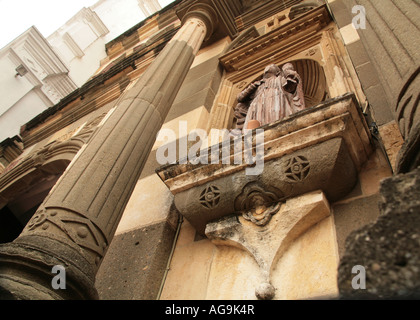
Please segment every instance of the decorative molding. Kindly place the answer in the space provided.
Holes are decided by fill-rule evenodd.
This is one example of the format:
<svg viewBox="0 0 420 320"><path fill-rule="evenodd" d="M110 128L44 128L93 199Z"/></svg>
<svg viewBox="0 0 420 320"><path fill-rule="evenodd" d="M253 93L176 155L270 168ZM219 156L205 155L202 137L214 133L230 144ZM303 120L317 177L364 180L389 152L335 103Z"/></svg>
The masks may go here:
<svg viewBox="0 0 420 320"><path fill-rule="evenodd" d="M74 40L68 32L65 32L62 37L63 41L72 52L73 53L75 57L80 58L84 56L84 52L83 51Z"/></svg>
<svg viewBox="0 0 420 320"><path fill-rule="evenodd" d="M309 173L310 169L310 163L306 157L302 156L297 156L289 159L286 164L287 168L285 172L287 178L292 181L296 182L305 180L307 177Z"/></svg>
<svg viewBox="0 0 420 320"><path fill-rule="evenodd" d="M97 37L101 37L109 33L109 30L99 17L96 12L95 12L89 8L83 8L79 13L79 15L82 19L91 29L96 35Z"/></svg>
<svg viewBox="0 0 420 320"><path fill-rule="evenodd" d="M235 22L239 32L266 19L273 15L285 10L290 7L303 1L301 0L275 0L273 1L266 1L257 7L252 4L248 4L246 9L248 9L246 12L236 17Z"/></svg>
<svg viewBox="0 0 420 320"><path fill-rule="evenodd" d="M317 43L310 39L329 24L332 20L327 10L326 6L322 6L286 24L256 39L250 43L243 45L235 49L220 57L220 62L227 71L231 72L246 68L247 66L274 56L275 52L284 51L290 51L292 46L299 44L299 48L296 52L301 52Z"/></svg>
<svg viewBox="0 0 420 320"><path fill-rule="evenodd" d="M66 167L72 160L79 151L88 141L106 114L102 114L84 125L77 132L73 132L69 138L62 137L27 155L12 162L9 165L0 176L0 194L2 201L0 204L0 208L7 204L8 199L18 192L16 190L23 190L32 186L37 180L30 177L32 176L36 177L37 171L49 173L61 174L64 169L62 165L51 167L52 171L46 168L58 160Z"/></svg>
<svg viewBox="0 0 420 320"><path fill-rule="evenodd" d="M214 186L210 186L205 189L204 189L200 195L199 201L205 208L212 209L216 207L219 204L220 200L220 191L218 187Z"/></svg>
<svg viewBox="0 0 420 320"><path fill-rule="evenodd" d="M258 182L251 182L244 187L240 195L235 200L235 211L242 213L242 217L258 226L264 226L270 222L272 215L277 213L281 204L280 201L284 198L284 194L278 189L274 187L263 187L258 184Z"/></svg>
<svg viewBox="0 0 420 320"><path fill-rule="evenodd" d="M28 72L24 76L33 86L36 89L40 88L46 97L40 97L46 102L46 106L56 103L75 90L77 86L68 75L69 71L59 57L51 48L48 42L39 32L35 27L31 27L28 31L23 34L4 49L7 53L9 58L16 66L23 65ZM59 81L53 80L59 78Z"/></svg>

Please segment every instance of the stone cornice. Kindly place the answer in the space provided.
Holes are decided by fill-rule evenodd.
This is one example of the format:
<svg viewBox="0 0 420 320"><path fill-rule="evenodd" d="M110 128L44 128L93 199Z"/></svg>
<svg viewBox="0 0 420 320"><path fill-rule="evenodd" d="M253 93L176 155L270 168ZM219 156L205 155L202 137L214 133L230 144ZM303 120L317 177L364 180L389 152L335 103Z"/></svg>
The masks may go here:
<svg viewBox="0 0 420 320"><path fill-rule="evenodd" d="M315 36L317 32L321 30L329 24L332 20L325 5L317 8L264 35L229 52L220 58L220 62L227 71L234 71L243 69L248 65L256 63L256 60L261 60L277 51L288 50L288 48L297 43L303 43L307 42L308 38Z"/></svg>
<svg viewBox="0 0 420 320"><path fill-rule="evenodd" d="M257 7L250 7L252 8L234 19L238 30L240 31L245 29L265 19L286 9L294 5L298 4L302 2L302 0L276 0L272 1L267 1L263 3Z"/></svg>

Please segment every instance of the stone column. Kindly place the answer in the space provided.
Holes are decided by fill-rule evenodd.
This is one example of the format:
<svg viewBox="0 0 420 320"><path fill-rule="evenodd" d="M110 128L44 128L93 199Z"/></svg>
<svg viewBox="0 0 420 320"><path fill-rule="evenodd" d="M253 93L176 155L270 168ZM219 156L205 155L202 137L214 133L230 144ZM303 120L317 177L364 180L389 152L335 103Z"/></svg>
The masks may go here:
<svg viewBox="0 0 420 320"><path fill-rule="evenodd" d="M184 15L182 27L161 53L134 85L120 97L117 106L75 158L16 240L0 247L0 297L24 299L90 299L98 297L94 285L96 273L115 232L124 210L154 143L156 136L162 125L198 50L205 39L210 37L217 22L217 16L211 7L204 5L195 5ZM57 275L51 272L56 264L64 267L66 279L66 290L53 290L51 281Z"/></svg>

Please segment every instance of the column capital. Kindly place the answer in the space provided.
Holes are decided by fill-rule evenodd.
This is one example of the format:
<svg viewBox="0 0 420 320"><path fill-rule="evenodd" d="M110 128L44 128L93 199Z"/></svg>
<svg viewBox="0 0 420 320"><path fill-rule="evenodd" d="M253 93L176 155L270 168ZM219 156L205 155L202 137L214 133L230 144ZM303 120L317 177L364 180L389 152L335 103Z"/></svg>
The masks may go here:
<svg viewBox="0 0 420 320"><path fill-rule="evenodd" d="M214 33L215 29L217 28L218 22L218 16L215 10L209 5L205 3L198 2L198 3L192 5L182 17L182 24L185 24L187 20L192 18L196 18L202 21L206 26L206 32L205 41L208 41Z"/></svg>
<svg viewBox="0 0 420 320"><path fill-rule="evenodd" d="M188 0L179 4L176 13L183 24L188 18L195 17L201 20L206 24L207 32L205 42L213 42L227 36L234 38L237 34L235 22L235 18L238 13L235 5L232 1L224 0Z"/></svg>

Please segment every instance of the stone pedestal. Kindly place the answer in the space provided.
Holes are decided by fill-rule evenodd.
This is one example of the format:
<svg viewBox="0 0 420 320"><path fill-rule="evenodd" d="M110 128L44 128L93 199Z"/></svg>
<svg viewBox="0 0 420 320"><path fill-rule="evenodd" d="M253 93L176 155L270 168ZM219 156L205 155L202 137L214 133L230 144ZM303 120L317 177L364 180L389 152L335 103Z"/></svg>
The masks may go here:
<svg viewBox="0 0 420 320"><path fill-rule="evenodd" d="M256 289L255 293L257 297L262 300L271 300L275 295L276 288L271 283L271 272L278 260L294 240L318 222L330 215L330 206L324 195L321 191L317 191L289 200L282 204L277 204L273 206L274 210L269 214L273 216L264 226L242 216L233 215L208 224L206 228L206 235L210 240L217 245L225 245L238 247L246 251L254 258L258 265L264 281Z"/></svg>
<svg viewBox="0 0 420 320"><path fill-rule="evenodd" d="M211 148L202 152L210 156L206 164L179 164L169 165L158 169L157 173L175 196L175 204L177 208L199 232L204 235L207 223L249 209L251 204L248 197L253 194L262 194L264 201L271 204L317 190L322 190L330 202L336 201L351 191L357 181L357 174L371 153L373 148L368 127L353 95L349 94L331 100L293 115L284 120L264 126L253 132L249 139L252 143L245 143L246 136L219 144L220 158L218 163L211 165ZM259 160L260 170L255 174L249 174L256 163L247 164L246 156L252 153Z"/></svg>

